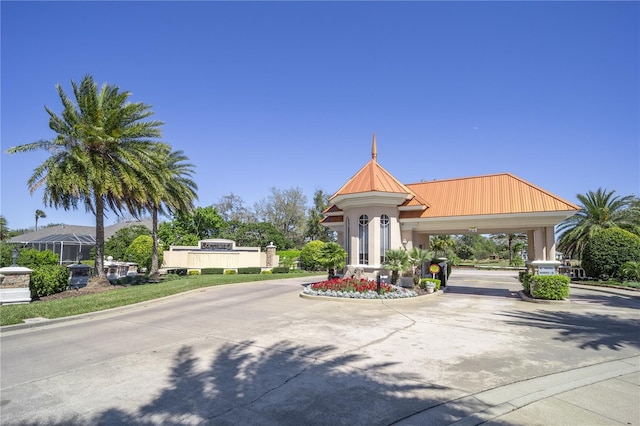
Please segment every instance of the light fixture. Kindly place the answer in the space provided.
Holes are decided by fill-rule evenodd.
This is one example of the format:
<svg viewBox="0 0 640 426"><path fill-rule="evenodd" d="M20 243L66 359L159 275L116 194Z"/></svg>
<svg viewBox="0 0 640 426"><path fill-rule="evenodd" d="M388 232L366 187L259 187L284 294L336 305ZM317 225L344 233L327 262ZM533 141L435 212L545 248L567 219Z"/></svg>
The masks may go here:
<svg viewBox="0 0 640 426"><path fill-rule="evenodd" d="M12 265L10 266L18 266L17 263L18 253L19 255L18 249L14 246L11 253L12 253Z"/></svg>
<svg viewBox="0 0 640 426"><path fill-rule="evenodd" d="M407 243L408 243L406 239L403 239L402 242L402 244L405 250L406 250Z"/></svg>

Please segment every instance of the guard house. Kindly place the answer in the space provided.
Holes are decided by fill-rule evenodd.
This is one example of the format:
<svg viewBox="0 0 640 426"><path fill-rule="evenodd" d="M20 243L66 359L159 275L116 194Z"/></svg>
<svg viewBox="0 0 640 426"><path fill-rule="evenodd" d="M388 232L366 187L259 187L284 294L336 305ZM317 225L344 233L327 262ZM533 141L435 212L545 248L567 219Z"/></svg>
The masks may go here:
<svg viewBox="0 0 640 426"><path fill-rule="evenodd" d="M236 247L235 241L226 239L209 239L199 241L197 246L171 246L169 250L163 252L163 269L185 268L189 270L200 270L204 268L236 269L246 267L259 267L263 269L269 269L278 265L279 258L275 253L276 247L272 244L266 247L266 252L259 247Z"/></svg>
<svg viewBox="0 0 640 426"><path fill-rule="evenodd" d="M363 268L367 275L372 276L381 270L387 250L403 248L409 250L414 247L429 249L429 236L434 235L458 235L473 232L484 234L503 233L525 233L528 237L527 265L533 272L548 271L550 267L556 269L561 264L556 259L554 226L578 212L579 207L512 174L506 173L405 184L401 183L378 163L376 137L374 133L372 144L371 160L358 171L329 199L330 205L323 213L321 224L337 233L337 240L347 252L347 264Z"/></svg>

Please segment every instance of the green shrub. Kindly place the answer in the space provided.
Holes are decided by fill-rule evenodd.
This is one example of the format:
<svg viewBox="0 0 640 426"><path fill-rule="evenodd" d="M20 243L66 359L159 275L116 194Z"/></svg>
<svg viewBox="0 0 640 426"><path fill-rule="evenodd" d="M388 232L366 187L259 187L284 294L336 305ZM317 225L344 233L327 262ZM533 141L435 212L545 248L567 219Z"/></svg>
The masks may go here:
<svg viewBox="0 0 640 426"><path fill-rule="evenodd" d="M69 281L69 272L67 266L55 265L35 266L30 277L30 287L31 297L42 297L61 292L67 288Z"/></svg>
<svg viewBox="0 0 640 426"><path fill-rule="evenodd" d="M263 274L272 274L272 271L270 270L264 270L260 273Z"/></svg>
<svg viewBox="0 0 640 426"><path fill-rule="evenodd" d="M200 275L200 271L196 270L189 270L188 273L188 275Z"/></svg>
<svg viewBox="0 0 640 426"><path fill-rule="evenodd" d="M219 274L223 274L224 272L224 268L205 268L201 269L201 274L204 275Z"/></svg>
<svg viewBox="0 0 640 426"><path fill-rule="evenodd" d="M125 255L127 259L131 259L133 262L137 263L140 269L145 268L147 271L151 269L153 246L153 240L151 236L147 235L141 235L136 237L126 250ZM159 264L162 264L162 253L158 252L158 260Z"/></svg>
<svg viewBox="0 0 640 426"><path fill-rule="evenodd" d="M530 283L531 295L535 298L549 300L559 300L566 299L569 295L569 286L570 278L563 275L550 275L546 276L536 275L531 277L529 281Z"/></svg>
<svg viewBox="0 0 640 426"><path fill-rule="evenodd" d="M513 258L510 262L509 266L516 267L520 267L525 265L524 260L519 256L517 255L513 257Z"/></svg>
<svg viewBox="0 0 640 426"><path fill-rule="evenodd" d="M622 265L620 270L619 275L623 280L640 281L640 261L627 261Z"/></svg>
<svg viewBox="0 0 640 426"><path fill-rule="evenodd" d="M298 260L300 256L300 250L283 250L276 253L279 257L279 266L287 267L290 268L295 267Z"/></svg>
<svg viewBox="0 0 640 426"><path fill-rule="evenodd" d="M289 273L290 269L287 267L275 267L273 268L272 269L272 273L276 274Z"/></svg>
<svg viewBox="0 0 640 426"><path fill-rule="evenodd" d="M425 289L426 287L427 282L433 282L435 285L435 289L436 291L440 289L441 283L442 282L438 279L432 278L421 278L419 284L420 288Z"/></svg>
<svg viewBox="0 0 640 426"><path fill-rule="evenodd" d="M618 228L608 228L599 231L589 239L583 251L581 265L588 277L606 279L610 277L618 277L621 271L622 265L626 262L640 260L640 237L628 231Z"/></svg>
<svg viewBox="0 0 640 426"><path fill-rule="evenodd" d="M234 269L226 269L224 272L225 275L232 275L237 274L237 271Z"/></svg>
<svg viewBox="0 0 640 426"><path fill-rule="evenodd" d="M532 275L524 271L520 271L519 274L519 280L522 284L524 291L528 294L530 294L530 283Z"/></svg>
<svg viewBox="0 0 640 426"><path fill-rule="evenodd" d="M324 242L318 240L314 240L307 243L302 249L299 256L301 268L305 270L315 271L323 269L323 266L318 259L319 253L321 248L324 244Z"/></svg>
<svg viewBox="0 0 640 426"><path fill-rule="evenodd" d="M260 274L261 272L261 268L259 267L241 267L243 268L238 268L237 273L240 274Z"/></svg>
<svg viewBox="0 0 640 426"><path fill-rule="evenodd" d="M24 249L20 251L16 263L21 266L33 269L40 266L51 265L58 265L60 260L58 256L50 250L46 250L40 251L36 249Z"/></svg>

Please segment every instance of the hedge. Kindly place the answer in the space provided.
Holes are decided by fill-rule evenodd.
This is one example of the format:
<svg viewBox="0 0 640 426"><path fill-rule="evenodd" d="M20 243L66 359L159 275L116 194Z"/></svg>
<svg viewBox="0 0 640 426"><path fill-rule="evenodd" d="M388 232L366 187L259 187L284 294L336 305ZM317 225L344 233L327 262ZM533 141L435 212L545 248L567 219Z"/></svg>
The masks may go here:
<svg viewBox="0 0 640 426"><path fill-rule="evenodd" d="M275 267L273 268L272 269L272 273L276 274L289 273L290 269L287 267Z"/></svg>
<svg viewBox="0 0 640 426"><path fill-rule="evenodd" d="M531 295L535 298L549 300L561 300L566 299L569 295L569 289L570 277L563 275L549 275L547 276L535 275L530 277L529 282L530 283Z"/></svg>
<svg viewBox="0 0 640 426"><path fill-rule="evenodd" d="M66 266L56 265L47 265L43 266L34 267L30 279L30 287L31 297L42 297L61 292L65 290L69 283L69 271Z"/></svg>
<svg viewBox="0 0 640 426"><path fill-rule="evenodd" d="M240 274L260 274L261 272L261 268L259 267L241 267L243 268L238 268L237 273Z"/></svg>
<svg viewBox="0 0 640 426"><path fill-rule="evenodd" d="M224 268L202 268L201 271L201 275L218 274L224 274Z"/></svg>

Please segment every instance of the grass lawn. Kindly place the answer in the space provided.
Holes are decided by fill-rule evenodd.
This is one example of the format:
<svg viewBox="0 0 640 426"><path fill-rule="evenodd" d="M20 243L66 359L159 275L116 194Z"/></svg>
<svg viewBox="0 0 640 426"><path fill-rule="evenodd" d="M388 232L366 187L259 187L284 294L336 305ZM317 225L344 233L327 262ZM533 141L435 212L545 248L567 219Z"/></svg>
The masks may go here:
<svg viewBox="0 0 640 426"><path fill-rule="evenodd" d="M316 276L320 273L295 272L297 273L279 274L270 275L266 274L209 275L192 275L173 280L152 284L148 284L124 287L103 292L56 300L34 302L27 304L19 304L3 305L0 309L0 326L22 323L24 319L39 317L51 319L88 313L142 302L201 288L213 286L245 282L292 278L308 276Z"/></svg>

